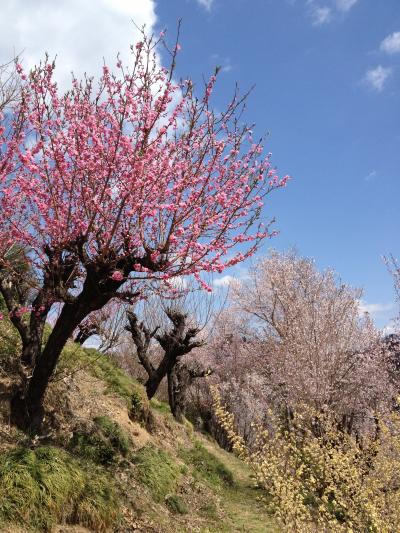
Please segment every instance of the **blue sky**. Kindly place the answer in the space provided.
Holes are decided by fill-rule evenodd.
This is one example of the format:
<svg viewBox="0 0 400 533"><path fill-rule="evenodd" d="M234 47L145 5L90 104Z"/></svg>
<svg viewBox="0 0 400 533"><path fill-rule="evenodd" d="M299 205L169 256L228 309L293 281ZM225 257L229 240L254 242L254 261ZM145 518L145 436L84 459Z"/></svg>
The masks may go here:
<svg viewBox="0 0 400 533"><path fill-rule="evenodd" d="M92 73L99 69L104 56L110 62L119 50L126 56L137 35L131 21L157 32L166 27L173 37L178 19L182 18L181 50L177 69L178 75L189 76L199 82L218 65L223 66L214 102L217 108L222 108L237 81L243 90L256 85L248 101L246 120L257 123L255 130L260 136L269 132L267 148L282 173L293 177L287 188L271 195L264 215L278 219L275 226L281 234L265 245L264 253L270 245L282 250L295 245L301 254L314 257L319 267L333 266L346 282L365 289L365 300L380 326L384 326L396 312L392 282L380 256L386 254L400 255L400 218L398 205L400 194L400 0L57 0L3 0L0 24L0 62L8 60L14 52L23 52L25 66L30 67L41 58L46 50L52 55L58 54L59 82L67 83L70 71Z"/></svg>
<svg viewBox="0 0 400 533"><path fill-rule="evenodd" d="M266 214L276 216L279 236L266 244L282 250L295 245L301 254L314 257L319 267L333 266L346 282L365 288L365 299L381 327L396 313L392 281L381 258L385 253L400 256L400 5L399 0L353 0L309 2L302 0L218 0L210 1L171 0L157 3L158 24L173 32L178 17L183 19L182 48L177 72L199 79L217 63L223 67L215 104L222 105L237 80L243 90L256 85L248 101L247 119L257 123L256 131L261 135L269 131L268 148L281 172L294 176L287 188L272 195Z"/></svg>

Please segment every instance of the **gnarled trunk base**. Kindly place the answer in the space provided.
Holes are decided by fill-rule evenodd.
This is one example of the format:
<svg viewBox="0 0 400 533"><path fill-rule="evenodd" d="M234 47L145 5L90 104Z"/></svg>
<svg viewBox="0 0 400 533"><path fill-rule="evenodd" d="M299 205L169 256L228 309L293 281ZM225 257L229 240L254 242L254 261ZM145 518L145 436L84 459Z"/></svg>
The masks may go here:
<svg viewBox="0 0 400 533"><path fill-rule="evenodd" d="M11 399L10 408L10 420L11 424L24 431L33 434L40 432L43 423L45 412L44 408L41 402L37 403L31 403L19 392Z"/></svg>

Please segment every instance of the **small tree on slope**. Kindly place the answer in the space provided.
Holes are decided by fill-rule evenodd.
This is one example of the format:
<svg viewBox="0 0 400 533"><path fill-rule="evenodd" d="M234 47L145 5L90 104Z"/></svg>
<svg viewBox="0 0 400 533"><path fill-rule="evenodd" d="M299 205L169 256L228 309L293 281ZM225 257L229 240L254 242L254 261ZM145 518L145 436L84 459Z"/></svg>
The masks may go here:
<svg viewBox="0 0 400 533"><path fill-rule="evenodd" d="M126 329L130 332L136 349L137 356L148 377L145 383L146 390L149 400L155 395L163 378L167 376L168 386L168 398L172 414L178 421L182 423L185 410L186 391L191 381L198 377L204 377L208 371L195 364L189 364L181 360L196 348L204 345L203 341L197 338L200 332L200 328L190 326L187 314L181 310L172 308L164 310L171 324L170 328L164 328L157 326L152 330L148 328L144 322L139 322L137 315L131 311L127 313L129 323ZM151 357L150 345L153 339L157 341L162 351L161 359L156 366Z"/></svg>
<svg viewBox="0 0 400 533"><path fill-rule="evenodd" d="M53 77L55 65L47 60L26 77L18 65L22 80L21 99L10 112L0 117L0 289L14 327L18 330L22 343L21 360L25 364L27 380L12 401L12 422L23 428L38 428L43 420L43 401L47 387L65 343L86 317L114 299L132 302L145 296L149 286L167 284L173 277L191 275L201 283L200 274L204 271L222 271L253 254L261 240L269 236L266 228L255 226L265 195L285 183L286 178L279 180L266 157L262 157L262 146L251 139L251 130L237 121L242 101L236 95L223 113L217 115L209 107L216 76L211 77L201 97L195 97L192 82L173 83L173 73L178 46L171 50L172 66L170 71L158 66L154 39L144 37L132 50L132 63L128 68L118 60L115 74L105 65L98 86L90 79L74 80L68 93L60 95ZM35 297L29 306L15 298L13 287L18 281L7 264L6 253L14 243L27 251L27 258L38 281L32 288ZM44 323L55 306L60 311L48 340L43 346Z"/></svg>

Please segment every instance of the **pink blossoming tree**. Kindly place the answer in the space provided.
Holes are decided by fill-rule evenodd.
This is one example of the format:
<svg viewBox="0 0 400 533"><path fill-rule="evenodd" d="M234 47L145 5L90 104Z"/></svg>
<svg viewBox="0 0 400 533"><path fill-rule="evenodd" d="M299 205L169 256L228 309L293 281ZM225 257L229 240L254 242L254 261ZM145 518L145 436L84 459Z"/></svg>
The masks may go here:
<svg viewBox="0 0 400 533"><path fill-rule="evenodd" d="M270 235L267 228L257 224L265 196L285 183L287 178L279 179L259 143L253 141L251 130L239 122L242 101L236 94L223 113L212 112L210 101L216 78L212 75L201 96L195 96L192 81L174 82L173 74L178 45L169 51L172 59L170 69L159 67L157 59L157 40L143 36L143 40L132 48L132 63L127 67L119 59L114 70L105 66L98 84L89 78L73 81L69 92L61 95L53 77L55 65L47 60L27 76L18 64L21 81L21 98L12 111L0 116L0 291L8 310L10 318L22 341L21 364L26 376L12 402L12 422L23 428L39 428L44 417L43 402L47 387L64 345L79 325L91 314L113 300L132 302L145 296L149 288L171 286L174 276L193 276L202 285L201 272L220 272L252 255L262 240ZM7 261L7 255L16 246L22 251L33 274L31 290L22 298L17 289L22 274ZM61 309L47 342L43 340L44 324L55 307Z"/></svg>

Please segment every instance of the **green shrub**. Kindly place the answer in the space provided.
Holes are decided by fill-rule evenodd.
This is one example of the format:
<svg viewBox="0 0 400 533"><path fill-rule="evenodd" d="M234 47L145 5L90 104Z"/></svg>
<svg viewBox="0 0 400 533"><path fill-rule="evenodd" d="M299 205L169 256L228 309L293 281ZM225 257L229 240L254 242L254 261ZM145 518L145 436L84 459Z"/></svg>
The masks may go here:
<svg viewBox="0 0 400 533"><path fill-rule="evenodd" d="M130 448L130 440L117 423L105 416L99 416L94 419L94 427L89 429L83 428L75 431L69 443L69 449L79 456L92 461L97 464L108 465L115 463L121 455L126 456Z"/></svg>
<svg viewBox="0 0 400 533"><path fill-rule="evenodd" d="M132 419L139 419L143 408L143 394L139 389L135 389L132 393L130 398L131 406L131 415Z"/></svg>
<svg viewBox="0 0 400 533"><path fill-rule="evenodd" d="M7 309L7 308L4 300L1 294L0 296L0 311L4 312L5 311L6 313Z"/></svg>
<svg viewBox="0 0 400 533"><path fill-rule="evenodd" d="M112 483L108 476L101 470L93 468L88 470L65 451L54 447L44 446L34 450L22 447L13 448L0 456L0 524L12 523L21 525L28 529L34 529L48 532L55 524L64 522L80 524L98 531L104 531L117 521L118 510Z"/></svg>
<svg viewBox="0 0 400 533"><path fill-rule="evenodd" d="M150 408L150 404L143 386L136 382L133 382L134 384L132 393L130 399L131 404L130 406L129 415L131 419L140 423L149 431L153 431L155 424L154 417L152 412Z"/></svg>
<svg viewBox="0 0 400 533"><path fill-rule="evenodd" d="M181 450L180 454L186 463L194 467L194 475L202 478L214 486L233 486L234 482L233 476L230 470L216 457L205 448L200 442L196 442L194 447L189 450Z"/></svg>
<svg viewBox="0 0 400 533"><path fill-rule="evenodd" d="M164 500L168 493L173 492L180 478L180 469L171 456L163 450L151 445L146 445L135 455L134 460L138 468L140 482L146 486L150 491L155 501L160 502Z"/></svg>
<svg viewBox="0 0 400 533"><path fill-rule="evenodd" d="M174 512L178 514L186 514L189 512L186 504L182 498L178 495L170 495L165 498L165 501L168 507Z"/></svg>
<svg viewBox="0 0 400 533"><path fill-rule="evenodd" d="M1 304L2 300L0 298L0 312L2 312L4 316L2 320L0 320L0 365L4 366L12 360L19 356L20 356L22 347L20 337L17 330L8 318L8 312L5 307L4 300L2 306ZM43 344L45 344L51 332L51 328L47 323L44 329L43 340Z"/></svg>

